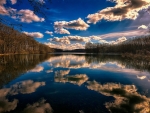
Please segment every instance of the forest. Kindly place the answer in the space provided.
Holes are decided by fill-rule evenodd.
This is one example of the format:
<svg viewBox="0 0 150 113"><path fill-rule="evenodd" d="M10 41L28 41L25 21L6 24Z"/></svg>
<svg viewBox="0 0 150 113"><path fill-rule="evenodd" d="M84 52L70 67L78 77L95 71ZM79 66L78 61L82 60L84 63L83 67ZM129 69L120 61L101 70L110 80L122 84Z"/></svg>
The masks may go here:
<svg viewBox="0 0 150 113"><path fill-rule="evenodd" d="M130 39L128 39L128 40L121 43L115 44L110 44L102 43L104 44L96 43L86 43L85 47L85 51L88 53L112 53L127 54L127 53L130 54L128 53L132 54L136 54L149 55L150 53L150 36L140 36L142 37L137 37Z"/></svg>
<svg viewBox="0 0 150 113"><path fill-rule="evenodd" d="M15 30L11 27L9 27L1 23L0 24L0 54L36 54L40 53L40 54L52 52L54 50L52 49L46 45L38 42L32 37L20 32Z"/></svg>

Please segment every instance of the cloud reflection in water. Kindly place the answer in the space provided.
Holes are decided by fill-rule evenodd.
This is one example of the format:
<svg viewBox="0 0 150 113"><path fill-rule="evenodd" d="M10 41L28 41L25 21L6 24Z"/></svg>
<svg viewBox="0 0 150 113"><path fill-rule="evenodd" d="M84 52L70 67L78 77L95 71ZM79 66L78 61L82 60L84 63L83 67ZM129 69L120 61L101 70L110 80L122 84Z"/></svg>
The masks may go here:
<svg viewBox="0 0 150 113"><path fill-rule="evenodd" d="M55 82L59 82L66 83L68 82L76 85L80 85L79 86L86 82L88 80L88 76L85 74L80 74L72 75L68 75L70 71L71 70L65 70L67 71L61 70L60 71L56 71L55 73L55 77L54 78Z"/></svg>
<svg viewBox="0 0 150 113"><path fill-rule="evenodd" d="M102 94L106 96L112 96L116 99L115 100L114 102L106 102L105 105L108 110L112 113L149 113L150 111L150 98L146 98L148 97L142 95L137 92L137 87L136 89L135 85L124 85L112 83L107 83L103 85L95 81L89 81L88 84L87 88L91 90L93 90Z"/></svg>
<svg viewBox="0 0 150 113"><path fill-rule="evenodd" d="M14 101L10 101L5 97L12 95L10 96L15 95L16 95L20 93L23 94L29 94L35 92L37 88L38 88L45 85L45 82L35 82L31 80L28 80L24 81L18 82L10 87L11 88L6 88L0 89L0 113L3 112L7 112L13 110L17 107L17 103L20 102L16 99L12 100Z"/></svg>

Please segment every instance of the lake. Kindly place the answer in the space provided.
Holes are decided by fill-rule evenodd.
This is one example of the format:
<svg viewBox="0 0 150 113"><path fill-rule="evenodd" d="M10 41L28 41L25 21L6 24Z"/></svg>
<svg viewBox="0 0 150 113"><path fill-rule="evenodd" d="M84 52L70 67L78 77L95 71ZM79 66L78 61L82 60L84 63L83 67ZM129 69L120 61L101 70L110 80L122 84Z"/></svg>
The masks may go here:
<svg viewBox="0 0 150 113"><path fill-rule="evenodd" d="M70 54L68 53L62 54L51 54L41 55L37 54L33 55L12 55L0 56L0 113L5 113L3 112L12 113L149 113L150 111L150 62L133 59L127 59L123 57L114 55L107 55L103 56L90 54Z"/></svg>

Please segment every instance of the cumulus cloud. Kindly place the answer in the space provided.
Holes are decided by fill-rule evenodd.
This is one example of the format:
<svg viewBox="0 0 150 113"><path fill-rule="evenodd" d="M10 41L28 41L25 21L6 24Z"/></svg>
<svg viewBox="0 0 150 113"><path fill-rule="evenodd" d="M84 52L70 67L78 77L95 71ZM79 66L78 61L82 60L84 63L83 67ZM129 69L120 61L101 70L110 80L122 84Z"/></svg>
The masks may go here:
<svg viewBox="0 0 150 113"><path fill-rule="evenodd" d="M70 44L71 41L82 42L84 42L85 43L90 41L90 38L88 37L74 36L64 36L60 38L56 37L55 37L50 41L60 42L64 42L62 43L68 42L65 44Z"/></svg>
<svg viewBox="0 0 150 113"><path fill-rule="evenodd" d="M92 40L101 40L102 38L98 36L93 36L95 35L88 37Z"/></svg>
<svg viewBox="0 0 150 113"><path fill-rule="evenodd" d="M79 43L69 44L64 44L62 43L58 45L59 44L53 44L55 43L47 42L49 43L44 43L47 45L52 48L63 49L64 50L68 50L81 49L85 49L85 45Z"/></svg>
<svg viewBox="0 0 150 113"><path fill-rule="evenodd" d="M6 0L0 0L0 13L1 15L5 15L9 16L14 19L18 19L22 22L25 22L30 23L34 21L37 22L42 22L46 19L38 17L35 13L34 15L34 12L28 9L24 9L17 11L18 10L10 7L5 7L4 5L6 4ZM17 0L11 0L12 5L13 4L16 4L17 2Z"/></svg>
<svg viewBox="0 0 150 113"><path fill-rule="evenodd" d="M72 36L65 36L60 38L56 37L53 37L55 38L51 39L49 43L44 43L47 45L53 48L63 49L66 50L79 49L83 49L86 47L84 46L86 42L90 41L90 38L88 37Z"/></svg>
<svg viewBox="0 0 150 113"><path fill-rule="evenodd" d="M97 36L82 37L80 36L65 36L58 38L59 37L54 37L52 40L51 38L49 43L44 43L47 45L53 48L63 49L65 50L80 49L84 49L85 47L85 43L98 40L98 41L102 39L101 38Z"/></svg>
<svg viewBox="0 0 150 113"><path fill-rule="evenodd" d="M8 13L7 9L3 6L0 5L0 14L3 15L8 15Z"/></svg>
<svg viewBox="0 0 150 113"><path fill-rule="evenodd" d="M88 23L94 23L94 24L103 19L105 20L112 21L120 21L126 19L130 19L134 20L138 17L139 13L137 13L141 10L146 9L150 6L150 1L148 0L108 0L114 2L117 4L113 7L108 7L94 14L90 14L87 16L88 20L89 18Z"/></svg>
<svg viewBox="0 0 150 113"><path fill-rule="evenodd" d="M6 4L6 0L0 0L0 5L2 5Z"/></svg>
<svg viewBox="0 0 150 113"><path fill-rule="evenodd" d="M51 47L51 48L55 48L67 50L80 49L85 49L85 44L89 42L92 43L104 43L113 44L117 44L127 40L126 37L123 37L119 38L115 41L108 41L104 40L99 36L93 36L95 35L87 37L75 36L65 36L58 38L59 37L54 37L52 40L51 38L49 43L44 43L47 45Z"/></svg>
<svg viewBox="0 0 150 113"><path fill-rule="evenodd" d="M44 35L42 33L38 32L29 32L31 33L27 32L24 31L23 33L29 36L36 38L43 38Z"/></svg>
<svg viewBox="0 0 150 113"><path fill-rule="evenodd" d="M9 13L8 8L4 7L5 3L6 5L6 0L0 0L0 14L3 15L9 15Z"/></svg>
<svg viewBox="0 0 150 113"><path fill-rule="evenodd" d="M58 21L54 22L54 27L56 30L59 29L66 28L64 29L69 29L82 30L88 30L86 29L90 26L88 24L84 22L80 17L79 19L67 22L68 21Z"/></svg>
<svg viewBox="0 0 150 113"><path fill-rule="evenodd" d="M35 13L34 15L34 12L28 9L24 9L17 11L18 10L10 7L3 6L6 4L6 0L0 0L0 13L1 15L5 15L9 16L14 19L18 19L22 22L25 22L30 23L34 21L35 22L42 22L46 19L38 17ZM17 0L11 0L11 1L12 4L16 4L17 2Z"/></svg>
<svg viewBox="0 0 150 113"><path fill-rule="evenodd" d="M47 104L45 99L41 99L40 101L36 102L31 105L32 104L27 105L27 106L23 111L22 113L53 113L53 110L49 103L48 102Z"/></svg>
<svg viewBox="0 0 150 113"><path fill-rule="evenodd" d="M55 33L60 34L70 34L70 33L67 29L61 28L55 28Z"/></svg>
<svg viewBox="0 0 150 113"><path fill-rule="evenodd" d="M110 42L110 44L116 44L121 43L127 40L127 38L126 37L123 37L119 38L115 41Z"/></svg>
<svg viewBox="0 0 150 113"><path fill-rule="evenodd" d="M53 32L49 31L46 31L45 33L50 35L53 36Z"/></svg>
<svg viewBox="0 0 150 113"><path fill-rule="evenodd" d="M12 5L13 4L16 4L17 2L17 0L11 0Z"/></svg>
<svg viewBox="0 0 150 113"><path fill-rule="evenodd" d="M25 22L30 23L34 21L37 22L42 22L46 19L42 18L41 18L34 14L34 12L28 9L24 10L23 9L19 11L18 11L17 15L18 14L17 18L21 20L21 22Z"/></svg>
<svg viewBox="0 0 150 113"><path fill-rule="evenodd" d="M142 25L137 28L139 29L148 29L148 27L146 25Z"/></svg>
<svg viewBox="0 0 150 113"><path fill-rule="evenodd" d="M55 37L50 41L55 42L59 42L65 44L70 44L70 40L69 42L68 38L61 38Z"/></svg>

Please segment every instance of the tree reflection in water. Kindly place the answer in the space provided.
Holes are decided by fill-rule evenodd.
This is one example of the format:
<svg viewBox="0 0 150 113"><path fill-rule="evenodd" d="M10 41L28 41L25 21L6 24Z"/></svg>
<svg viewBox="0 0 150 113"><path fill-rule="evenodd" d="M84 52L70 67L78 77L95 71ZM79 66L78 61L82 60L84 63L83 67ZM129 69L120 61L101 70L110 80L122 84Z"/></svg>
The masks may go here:
<svg viewBox="0 0 150 113"><path fill-rule="evenodd" d="M42 55L10 55L0 56L0 87L2 87L2 85L6 84L10 81L14 79L24 73L28 72L30 70L35 71L31 69L33 69L37 66L36 65L48 59L52 55L44 54Z"/></svg>

